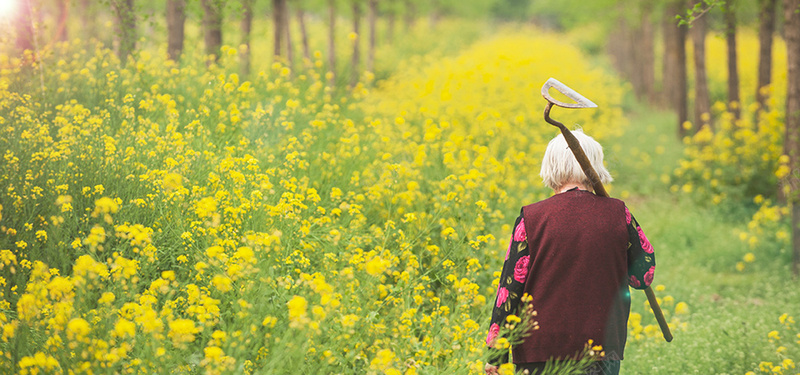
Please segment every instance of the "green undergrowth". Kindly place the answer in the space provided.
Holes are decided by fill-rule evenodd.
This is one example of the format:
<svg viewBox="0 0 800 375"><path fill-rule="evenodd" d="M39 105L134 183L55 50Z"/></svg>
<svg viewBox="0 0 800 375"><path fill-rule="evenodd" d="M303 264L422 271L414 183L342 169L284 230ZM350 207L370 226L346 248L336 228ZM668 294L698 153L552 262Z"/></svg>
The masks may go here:
<svg viewBox="0 0 800 375"><path fill-rule="evenodd" d="M608 163L616 178L611 195L622 196L654 245L657 257L657 269L654 285L665 285L667 292L677 300L687 302L690 311L685 328L674 330L674 342L656 341L629 342L622 368L622 374L744 374L750 371L759 372L759 366L779 366L786 360L796 362L800 353L796 328L781 323L781 315L787 312L789 316L800 311L800 282L792 277L789 257L778 253L751 249L738 238L737 233L747 230L747 225L757 208L752 202L698 202L690 195L670 192L669 178L681 154L683 146L676 136L674 115L649 109L629 115L631 126L626 135L608 143L606 152ZM757 254L757 262L740 271L735 264L750 250ZM633 305L644 304L646 300L643 293L633 293ZM797 370L785 369L792 374Z"/></svg>

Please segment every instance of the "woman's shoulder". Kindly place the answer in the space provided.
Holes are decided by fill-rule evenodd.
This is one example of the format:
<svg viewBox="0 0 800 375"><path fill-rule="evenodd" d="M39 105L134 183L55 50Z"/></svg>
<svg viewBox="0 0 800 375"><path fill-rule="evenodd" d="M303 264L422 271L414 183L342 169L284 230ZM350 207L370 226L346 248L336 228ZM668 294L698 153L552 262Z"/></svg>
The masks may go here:
<svg viewBox="0 0 800 375"><path fill-rule="evenodd" d="M618 209L623 211L626 206L625 202L616 198L598 196L591 192L585 191L575 191L556 194L545 199L523 206L521 210L521 216L527 211L532 212L555 209L565 205L574 206L583 206L599 208L604 207L614 210Z"/></svg>

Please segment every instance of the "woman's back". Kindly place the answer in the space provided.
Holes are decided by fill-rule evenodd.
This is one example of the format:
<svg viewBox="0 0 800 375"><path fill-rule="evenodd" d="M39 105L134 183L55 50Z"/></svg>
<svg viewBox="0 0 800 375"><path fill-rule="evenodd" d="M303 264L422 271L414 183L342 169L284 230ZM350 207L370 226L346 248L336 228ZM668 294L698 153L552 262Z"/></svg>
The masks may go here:
<svg viewBox="0 0 800 375"><path fill-rule="evenodd" d="M571 356L582 349L589 339L603 344L607 355L621 358L626 338L626 325L630 303L626 285L628 271L627 250L629 242L624 202L615 199L599 197L589 192L575 189L523 208L523 218L530 258L524 291L533 297L533 304L538 313L539 330L533 331L525 344L514 349L515 361L530 362L545 361L553 357Z"/></svg>

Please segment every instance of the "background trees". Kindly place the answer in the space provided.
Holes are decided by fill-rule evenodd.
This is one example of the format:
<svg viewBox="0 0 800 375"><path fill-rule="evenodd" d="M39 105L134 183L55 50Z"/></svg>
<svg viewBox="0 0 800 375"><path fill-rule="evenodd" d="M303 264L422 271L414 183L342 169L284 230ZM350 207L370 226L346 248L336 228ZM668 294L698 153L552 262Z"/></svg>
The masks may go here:
<svg viewBox="0 0 800 375"><path fill-rule="evenodd" d="M784 0L785 29L788 63L785 132L784 154L789 156L789 168L791 172L785 181L788 188L788 200L792 207L792 211L793 265L793 271L796 277L800 272L800 11L800 0Z"/></svg>

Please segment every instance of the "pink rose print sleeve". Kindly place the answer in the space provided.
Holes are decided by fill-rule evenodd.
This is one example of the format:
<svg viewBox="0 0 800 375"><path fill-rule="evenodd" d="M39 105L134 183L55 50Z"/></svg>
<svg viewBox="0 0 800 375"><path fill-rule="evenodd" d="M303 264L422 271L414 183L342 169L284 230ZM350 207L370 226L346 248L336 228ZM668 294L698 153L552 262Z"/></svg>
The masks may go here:
<svg viewBox="0 0 800 375"><path fill-rule="evenodd" d="M500 307L507 301L509 294L509 293L508 289L504 287L500 287L498 290L497 294L496 303L496 307Z"/></svg>
<svg viewBox="0 0 800 375"><path fill-rule="evenodd" d="M525 240L526 238L525 228L524 223L524 219L520 219L518 224L517 224L514 232L513 241L520 242Z"/></svg>
<svg viewBox="0 0 800 375"><path fill-rule="evenodd" d="M486 343L491 346L496 338L499 332L499 326L497 323L493 323L490 327L489 332L487 336Z"/></svg>
<svg viewBox="0 0 800 375"><path fill-rule="evenodd" d="M524 287L524 283L528 274L530 259L528 247L528 240L521 212L514 225L509 246L506 250L505 258L499 282L497 294L493 309L487 340L487 344L492 355L488 362L497 365L508 362L508 353L493 348L492 344L500 334L500 328L504 326L508 315L517 314Z"/></svg>
<svg viewBox="0 0 800 375"><path fill-rule="evenodd" d="M654 250L651 244L645 235L641 227L637 227L637 230L639 238L642 248L645 252L649 254L653 254Z"/></svg>
<svg viewBox="0 0 800 375"><path fill-rule="evenodd" d="M626 206L625 211L626 223L629 236L628 252L628 270L629 280L628 284L635 289L646 289L653 281L655 269L655 256L653 247L636 220L630 213Z"/></svg>
<svg viewBox="0 0 800 375"><path fill-rule="evenodd" d="M517 262L515 266L514 273L514 279L520 283L524 284L526 280L529 268L528 265L530 257L526 255L520 258Z"/></svg>

